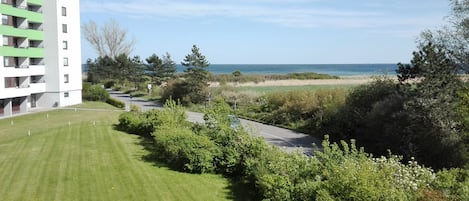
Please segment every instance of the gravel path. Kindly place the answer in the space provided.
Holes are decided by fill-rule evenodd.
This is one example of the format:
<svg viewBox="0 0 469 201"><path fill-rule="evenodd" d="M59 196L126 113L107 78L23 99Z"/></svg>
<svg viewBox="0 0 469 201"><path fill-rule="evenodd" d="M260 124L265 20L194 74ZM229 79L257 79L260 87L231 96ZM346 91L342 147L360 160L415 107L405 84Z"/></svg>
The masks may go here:
<svg viewBox="0 0 469 201"><path fill-rule="evenodd" d="M278 146L284 149L289 152L292 152L299 149L306 154L310 155L312 152L312 143L319 145L321 144L320 140L314 138L310 136L305 134L299 133L286 129L273 126L267 125L252 121L241 119L241 123L244 128L251 131L252 135L261 136L270 144ZM126 103L127 108L130 104L138 105L144 111L157 108L162 108L162 105L158 104L138 98L130 98L130 96L121 92L115 91L109 91L111 96L112 97L120 100ZM191 112L187 112L189 122L204 123L203 117L203 113Z"/></svg>

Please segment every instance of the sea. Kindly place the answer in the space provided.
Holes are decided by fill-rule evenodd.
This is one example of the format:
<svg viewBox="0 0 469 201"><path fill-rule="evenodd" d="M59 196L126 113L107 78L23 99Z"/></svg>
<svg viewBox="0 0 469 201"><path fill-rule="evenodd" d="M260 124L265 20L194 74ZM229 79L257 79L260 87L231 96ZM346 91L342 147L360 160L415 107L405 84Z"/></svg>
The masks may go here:
<svg viewBox="0 0 469 201"><path fill-rule="evenodd" d="M280 74L297 73L312 72L337 76L360 76L383 75L394 75L398 64L210 64L207 70L214 74L230 74L235 71L239 70L243 74ZM177 66L177 72L183 73L185 67L179 64ZM83 66L83 71L86 72L87 68L85 63Z"/></svg>

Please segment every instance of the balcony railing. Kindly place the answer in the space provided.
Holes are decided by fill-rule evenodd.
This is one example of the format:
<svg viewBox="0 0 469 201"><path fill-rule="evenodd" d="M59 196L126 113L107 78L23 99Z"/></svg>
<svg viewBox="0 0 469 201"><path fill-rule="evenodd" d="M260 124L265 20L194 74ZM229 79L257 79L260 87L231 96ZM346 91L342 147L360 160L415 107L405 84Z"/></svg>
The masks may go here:
<svg viewBox="0 0 469 201"><path fill-rule="evenodd" d="M20 69L28 69L29 67L29 65L24 64L22 65L16 65L15 68Z"/></svg>

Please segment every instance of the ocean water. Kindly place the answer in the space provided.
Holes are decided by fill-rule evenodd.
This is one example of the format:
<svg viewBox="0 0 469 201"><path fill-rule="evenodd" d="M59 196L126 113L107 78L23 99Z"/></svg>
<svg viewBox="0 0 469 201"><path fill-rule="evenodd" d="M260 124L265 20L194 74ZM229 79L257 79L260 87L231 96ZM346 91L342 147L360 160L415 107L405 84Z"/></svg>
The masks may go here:
<svg viewBox="0 0 469 201"><path fill-rule="evenodd" d="M238 69L243 74L282 74L295 73L312 72L340 76L376 75L394 75L397 64L211 64L207 69L214 74L230 74ZM181 65L177 65L178 72L182 72L186 68Z"/></svg>
<svg viewBox="0 0 469 201"><path fill-rule="evenodd" d="M394 75L397 64L211 64L208 68L209 71L214 74L230 74L238 69L243 74L282 74L295 73L312 72L339 76L380 75ZM182 72L186 68L178 63L177 68L177 72ZM83 72L87 72L87 66L83 63Z"/></svg>

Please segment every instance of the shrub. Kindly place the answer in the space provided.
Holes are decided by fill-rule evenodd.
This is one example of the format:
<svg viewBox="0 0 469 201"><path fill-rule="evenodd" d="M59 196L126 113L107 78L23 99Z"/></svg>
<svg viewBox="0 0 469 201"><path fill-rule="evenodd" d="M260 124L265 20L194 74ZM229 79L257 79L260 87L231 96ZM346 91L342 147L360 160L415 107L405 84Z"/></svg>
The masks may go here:
<svg viewBox="0 0 469 201"><path fill-rule="evenodd" d="M254 161L249 168L255 179L259 192L264 200L416 200L420 195L421 190L429 188L434 176L431 170L423 167L411 160L407 165L400 162L400 158L396 156L373 158L362 150L356 148L354 142L348 143L343 142L339 145L335 143L330 144L327 137L323 144L323 151L315 153L315 157L308 157L301 154L289 154L277 149L269 149Z"/></svg>
<svg viewBox="0 0 469 201"><path fill-rule="evenodd" d="M125 108L125 103L117 99L113 98L112 99L111 97L107 99L106 102L107 103L121 109Z"/></svg>
<svg viewBox="0 0 469 201"><path fill-rule="evenodd" d="M152 110L141 113L138 108L134 108L130 112L122 113L119 117L117 127L121 130L133 134L137 134L143 136L150 136L156 127L160 125L161 121L159 120L160 110Z"/></svg>
<svg viewBox="0 0 469 201"><path fill-rule="evenodd" d="M454 168L447 170L446 169L439 171L436 175L436 179L433 181L432 186L434 189L440 191L444 197L450 200L469 200L469 170L467 169Z"/></svg>
<svg viewBox="0 0 469 201"><path fill-rule="evenodd" d="M293 129L299 129L305 132L313 132L317 130L320 125L338 111L339 108L345 103L346 91L336 89L332 90L304 91L279 92L267 95L259 98L258 105L259 105L258 110L251 114L256 116L248 116L270 124L286 126ZM249 115L249 113L245 113L244 114Z"/></svg>
<svg viewBox="0 0 469 201"><path fill-rule="evenodd" d="M100 86L96 85L92 85L89 83L83 83L82 96L83 99L89 101L99 101L104 102L108 100L110 96L108 92Z"/></svg>
<svg viewBox="0 0 469 201"><path fill-rule="evenodd" d="M185 100L184 98L187 93L185 85L187 84L182 80L178 79L176 80L174 80L168 81L166 86L164 87L163 88L162 97L161 97L163 101L164 102L170 99L183 102Z"/></svg>
<svg viewBox="0 0 469 201"><path fill-rule="evenodd" d="M214 170L213 161L213 154L216 148L213 142L207 137L194 134L190 129L184 128L165 128L163 129L159 129L155 131L155 146L160 158L169 164L174 169L187 172L200 173L212 172Z"/></svg>
<svg viewBox="0 0 469 201"><path fill-rule="evenodd" d="M114 87L114 85L117 83L113 80L105 80L104 83L104 87L108 89Z"/></svg>

